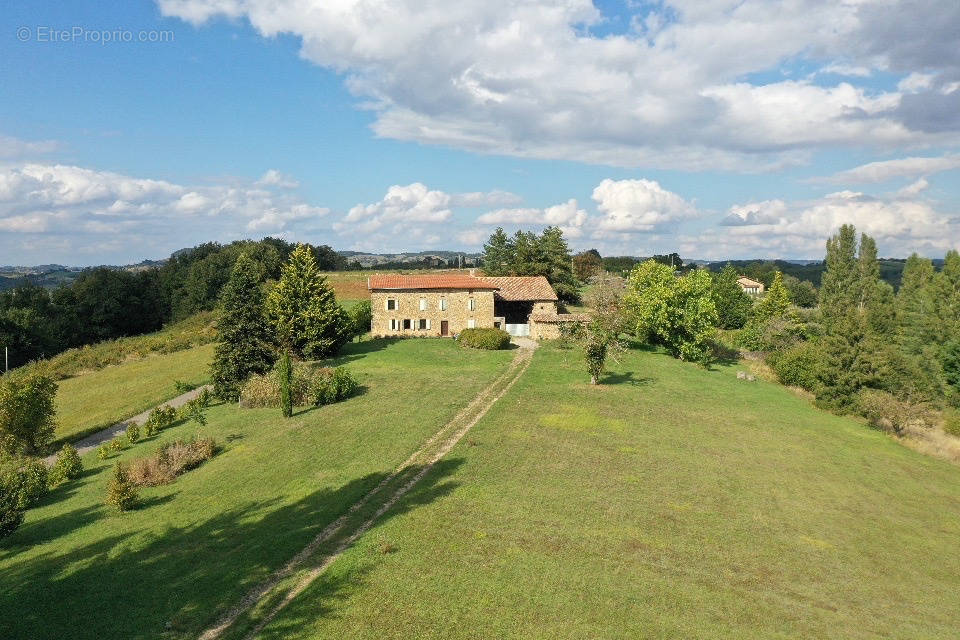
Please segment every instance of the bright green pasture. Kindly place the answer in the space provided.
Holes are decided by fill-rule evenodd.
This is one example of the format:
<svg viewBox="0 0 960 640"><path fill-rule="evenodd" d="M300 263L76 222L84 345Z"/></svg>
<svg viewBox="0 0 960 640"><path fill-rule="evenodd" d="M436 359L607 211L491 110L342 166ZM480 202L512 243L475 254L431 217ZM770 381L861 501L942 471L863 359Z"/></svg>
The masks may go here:
<svg viewBox="0 0 960 640"><path fill-rule="evenodd" d="M528 372L448 456L455 463L427 476L420 491L414 491L263 630L261 638L455 639L460 638L718 638L955 639L960 625L960 467L926 457L853 420L820 412L781 386L736 379L736 366L707 371L656 352L631 351L599 387L590 387L578 354L547 346L538 351ZM451 490L438 497L434 490L444 482Z"/></svg>
<svg viewBox="0 0 960 640"><path fill-rule="evenodd" d="M199 434L214 437L223 449L216 457L167 486L142 490L143 507L119 516L103 505L107 476L116 458L101 462L93 454L83 457L87 469L82 478L51 493L40 506L27 511L25 523L11 536L0 541L0 638L89 638L94 639L193 638L252 587L290 559L322 529L395 468L507 366L512 353L463 350L450 340L376 340L348 345L339 361L355 373L363 387L359 395L337 404L297 412L293 418L284 420L277 409L242 409L230 404L211 407L206 428L191 423L175 427L122 453L121 460L148 455L163 441ZM449 481L435 475L420 495L435 499L454 489ZM440 466L450 473L459 462L452 460Z"/></svg>

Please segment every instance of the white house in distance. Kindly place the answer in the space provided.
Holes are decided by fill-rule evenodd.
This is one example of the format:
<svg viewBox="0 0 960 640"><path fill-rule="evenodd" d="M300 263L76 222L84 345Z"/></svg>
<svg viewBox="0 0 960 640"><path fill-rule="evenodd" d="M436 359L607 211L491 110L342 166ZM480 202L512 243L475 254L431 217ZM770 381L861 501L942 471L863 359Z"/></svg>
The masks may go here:
<svg viewBox="0 0 960 640"><path fill-rule="evenodd" d="M758 295L764 292L765 288L763 283L753 280L745 276L738 276L737 282L745 293L752 295Z"/></svg>

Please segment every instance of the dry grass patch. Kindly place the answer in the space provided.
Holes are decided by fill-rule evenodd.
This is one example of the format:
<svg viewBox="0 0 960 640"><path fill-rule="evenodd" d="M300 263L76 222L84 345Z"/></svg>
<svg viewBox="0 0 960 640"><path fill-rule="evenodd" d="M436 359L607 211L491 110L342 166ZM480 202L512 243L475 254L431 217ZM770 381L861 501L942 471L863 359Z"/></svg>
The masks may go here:
<svg viewBox="0 0 960 640"><path fill-rule="evenodd" d="M134 460L129 464L128 477L136 486L156 486L173 483L177 476L198 466L207 460L213 457L216 451L216 444L213 438L204 438L187 441L179 440L162 445L153 456Z"/></svg>

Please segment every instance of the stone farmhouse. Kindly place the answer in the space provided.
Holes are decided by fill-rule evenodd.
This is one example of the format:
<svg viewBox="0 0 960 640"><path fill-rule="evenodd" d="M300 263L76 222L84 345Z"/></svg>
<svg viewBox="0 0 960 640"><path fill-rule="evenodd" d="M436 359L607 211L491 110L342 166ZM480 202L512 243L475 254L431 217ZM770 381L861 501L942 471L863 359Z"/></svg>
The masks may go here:
<svg viewBox="0 0 960 640"><path fill-rule="evenodd" d="M763 293L765 288L763 283L751 279L745 276L738 276L737 282L745 293L753 295L758 295Z"/></svg>
<svg viewBox="0 0 960 640"><path fill-rule="evenodd" d="M468 328L501 328L516 336L529 336L536 339L559 337L559 324L580 320L579 316L558 313L556 294L545 277L479 277L472 274L374 275L368 278L372 312L371 333L375 336L452 336Z"/></svg>

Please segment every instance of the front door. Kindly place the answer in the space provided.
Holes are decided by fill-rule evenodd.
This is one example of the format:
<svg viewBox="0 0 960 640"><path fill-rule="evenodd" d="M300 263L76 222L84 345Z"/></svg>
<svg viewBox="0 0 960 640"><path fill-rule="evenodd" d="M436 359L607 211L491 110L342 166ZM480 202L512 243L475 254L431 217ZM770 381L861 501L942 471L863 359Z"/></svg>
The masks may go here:
<svg viewBox="0 0 960 640"><path fill-rule="evenodd" d="M442 320L440 330L441 328L441 336L448 336L448 321L446 320Z"/></svg>

